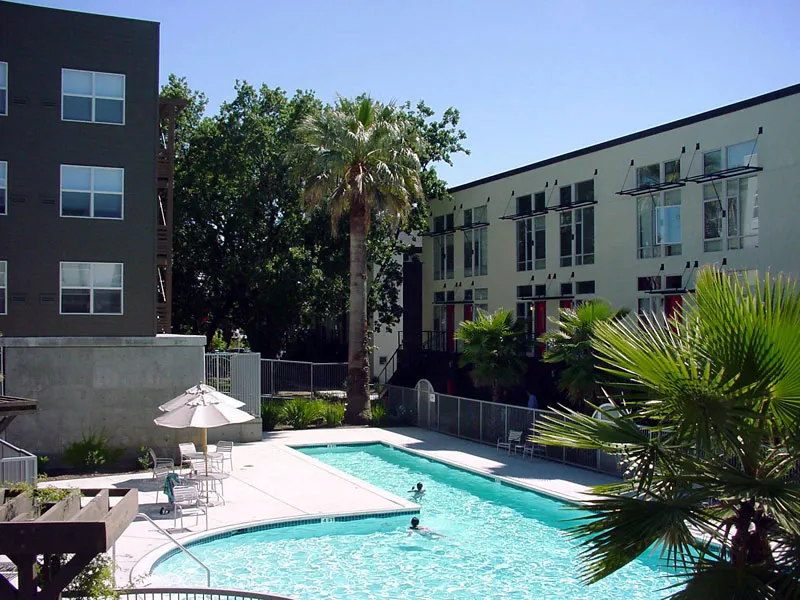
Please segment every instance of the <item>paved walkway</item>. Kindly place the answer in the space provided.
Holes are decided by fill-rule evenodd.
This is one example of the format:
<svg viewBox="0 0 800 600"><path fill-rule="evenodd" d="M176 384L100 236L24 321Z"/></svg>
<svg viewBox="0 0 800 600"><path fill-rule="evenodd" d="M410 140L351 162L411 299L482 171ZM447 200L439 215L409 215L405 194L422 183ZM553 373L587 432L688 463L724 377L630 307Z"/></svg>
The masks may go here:
<svg viewBox="0 0 800 600"><path fill-rule="evenodd" d="M238 445L234 449L234 469L224 485L226 504L209 508L209 530L262 521L358 513L385 512L415 509L418 505L336 470L290 448L310 444L383 442L448 463L500 478L567 500L579 501L587 486L610 482L610 477L556 463L500 453L489 447L416 428L386 430L374 428L338 428L266 433L262 442ZM183 542L204 533L203 518L197 526L193 517L185 518L186 529L173 529L173 515L161 515L158 510L167 504L163 493L155 494L158 487L148 473L143 473L57 481L51 483L60 487L136 487L139 491L140 510ZM133 523L117 542L118 582L122 586L132 580L138 585L149 584L146 575L153 560L173 545L152 524L140 519Z"/></svg>

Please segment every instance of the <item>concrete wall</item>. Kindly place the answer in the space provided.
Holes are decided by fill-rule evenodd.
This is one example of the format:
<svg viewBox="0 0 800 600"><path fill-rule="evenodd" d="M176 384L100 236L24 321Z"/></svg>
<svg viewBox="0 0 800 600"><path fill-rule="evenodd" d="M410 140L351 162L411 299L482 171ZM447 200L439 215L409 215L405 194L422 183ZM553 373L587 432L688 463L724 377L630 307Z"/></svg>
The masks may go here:
<svg viewBox="0 0 800 600"><path fill-rule="evenodd" d="M0 338L5 357L6 394L39 400L38 414L17 418L5 432L8 441L37 454L56 456L70 443L80 440L83 434L104 431L113 446L135 451L140 445L159 447L174 451L180 441L200 441L199 430L168 429L154 425L153 419L160 414L158 406L203 380L205 338L201 336L160 335L155 337L129 338Z"/></svg>
<svg viewBox="0 0 800 600"><path fill-rule="evenodd" d="M513 172L455 188L452 202L433 202L433 216L455 212L455 225L462 224L463 210L486 204L488 208L488 276L463 277L463 232L454 232L454 279L433 280L433 237L423 238L423 329L433 329L433 292L458 289L455 284L489 289L489 310L517 308L517 286L549 284L548 295L558 295L561 282L596 281L595 297L605 298L617 305L636 310L638 298L651 297L637 290L637 278L659 275L682 275L687 288L693 287L693 269L684 270L686 263L716 264L733 271L755 269L784 273L796 279L800 276L797 257L800 253L800 238L796 233L800 220L797 209L800 198L800 85L732 110L720 109L710 116L660 128L652 132L608 143ZM615 194L623 188L635 187L636 167L681 158L681 176L702 174L703 152L755 139L760 126L764 132L758 139L757 164L764 169L758 173L759 237L757 247L705 252L703 241L703 185L689 182L681 190L682 251L679 255L639 259L637 255L637 197ZM595 254L594 265L560 267L559 212L546 213L546 269L518 272L516 257L516 222L500 218L516 213L515 198L545 190L549 206L558 205L558 187L594 178ZM548 300L547 316L557 316L559 300ZM455 324L463 320L463 305L455 304ZM697 143L701 149L691 160Z"/></svg>

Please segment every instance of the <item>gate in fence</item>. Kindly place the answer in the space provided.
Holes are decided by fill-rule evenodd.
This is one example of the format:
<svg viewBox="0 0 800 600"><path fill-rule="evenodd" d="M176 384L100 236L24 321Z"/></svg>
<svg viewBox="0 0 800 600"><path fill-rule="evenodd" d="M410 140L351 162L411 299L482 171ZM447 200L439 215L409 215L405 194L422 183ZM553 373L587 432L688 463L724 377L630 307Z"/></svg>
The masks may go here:
<svg viewBox="0 0 800 600"><path fill-rule="evenodd" d="M210 353L205 355L205 382L222 392L231 396L246 404L242 409L255 416L260 416L261 393L260 353Z"/></svg>
<svg viewBox="0 0 800 600"><path fill-rule="evenodd" d="M262 395L265 399L278 398L301 395L318 396L333 398L342 398L346 397L347 375L347 363L317 363L271 359L261 359L261 383Z"/></svg>
<svg viewBox="0 0 800 600"><path fill-rule="evenodd" d="M450 435L490 445L496 445L498 441L506 441L510 430L523 431L527 436L536 426L536 422L544 416L557 417L553 412L448 395L436 392L427 380L421 380L414 389L387 385L384 394L387 411L408 415L417 426ZM601 451L554 446L542 446L538 456L545 459L581 467L613 475L621 475L618 457Z"/></svg>

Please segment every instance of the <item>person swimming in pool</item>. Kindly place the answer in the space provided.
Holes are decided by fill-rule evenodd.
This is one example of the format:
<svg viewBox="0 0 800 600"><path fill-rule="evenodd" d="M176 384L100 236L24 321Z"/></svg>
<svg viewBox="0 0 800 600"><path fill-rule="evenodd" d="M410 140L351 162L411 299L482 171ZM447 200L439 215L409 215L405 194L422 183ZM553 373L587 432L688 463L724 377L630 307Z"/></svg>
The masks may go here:
<svg viewBox="0 0 800 600"><path fill-rule="evenodd" d="M411 524L409 528L409 533L415 533L423 535L428 537L441 538L445 536L437 532L426 527L420 525L420 521L418 517L414 516L411 520Z"/></svg>
<svg viewBox="0 0 800 600"><path fill-rule="evenodd" d="M416 485L409 490L409 493L413 493L416 496L420 495L425 493L426 490L425 490L423 485L422 482L418 482Z"/></svg>

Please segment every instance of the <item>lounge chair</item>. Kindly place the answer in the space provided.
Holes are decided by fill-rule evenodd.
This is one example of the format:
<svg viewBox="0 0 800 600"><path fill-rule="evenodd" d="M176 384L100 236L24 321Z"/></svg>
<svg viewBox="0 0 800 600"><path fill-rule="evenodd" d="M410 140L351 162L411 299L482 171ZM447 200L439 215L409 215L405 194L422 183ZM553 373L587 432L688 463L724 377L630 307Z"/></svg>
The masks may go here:
<svg viewBox="0 0 800 600"><path fill-rule="evenodd" d="M174 521L173 528L177 528L177 519L181 518L181 529L184 528L183 516L187 516L194 515L196 519L195 525L199 524L199 517L201 514L205 516L205 529L208 530L208 517L207 506L202 500L198 488L193 485L180 485L172 488L173 499L172 504L174 512Z"/></svg>
<svg viewBox="0 0 800 600"><path fill-rule="evenodd" d="M504 441L503 438L498 438L497 445L497 450L506 449L509 455L512 451L516 454L516 448L522 445L522 441L521 440L523 432L516 430L509 430L507 440Z"/></svg>
<svg viewBox="0 0 800 600"><path fill-rule="evenodd" d="M532 428L530 436L526 439L523 447L522 456L529 454L531 458L538 457L546 457L546 447L538 441L538 432Z"/></svg>
<svg viewBox="0 0 800 600"><path fill-rule="evenodd" d="M225 459L230 462L230 466L231 472L233 469L232 456L232 452L234 443L230 441L219 441L216 446L216 452L223 454L223 471Z"/></svg>

